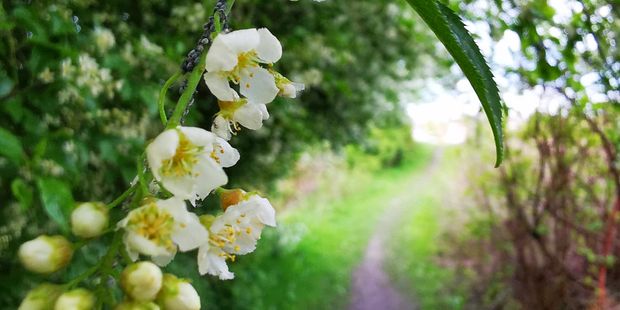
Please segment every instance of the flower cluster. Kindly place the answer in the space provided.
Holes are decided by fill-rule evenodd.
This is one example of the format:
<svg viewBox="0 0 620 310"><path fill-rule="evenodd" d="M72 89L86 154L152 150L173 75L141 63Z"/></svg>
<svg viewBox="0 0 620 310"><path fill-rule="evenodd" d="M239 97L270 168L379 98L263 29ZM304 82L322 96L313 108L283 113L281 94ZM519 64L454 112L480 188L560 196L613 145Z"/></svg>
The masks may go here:
<svg viewBox="0 0 620 310"><path fill-rule="evenodd" d="M123 84L123 80L113 80L110 69L106 68L100 68L96 60L88 54L84 53L79 55L78 60L75 66L70 58L63 60L60 66L60 76L64 79L68 81L74 82L78 89L86 89L95 97L104 94L109 98L113 98L115 93L121 89ZM76 88L69 88L59 92L59 98L61 102L66 102L79 99L79 94ZM40 77L43 81L49 82L53 80L53 74L43 71Z"/></svg>
<svg viewBox="0 0 620 310"><path fill-rule="evenodd" d="M218 98L220 110L216 117L211 131L200 128L180 126L178 122L171 125L147 145L145 153L148 171L139 167L138 176L128 191L112 203L89 202L78 204L70 215L71 232L84 244L107 233L114 233L114 238L108 252L99 264L66 285L44 284L30 291L19 309L41 309L54 305L55 309L92 309L100 297L87 289L75 287L93 275L99 275L98 283L105 283L105 276L112 276L113 259L121 257L134 262L125 268L120 277L120 285L125 295L124 299L115 309L200 309L200 298L190 283L171 274L163 274L159 267L168 265L178 252L197 251L198 273L212 275L224 280L234 278L227 264L238 256L254 252L265 226L276 227L275 211L269 201L255 192L221 188L229 182L225 169L235 165L240 159L240 153L228 142L239 125L254 130L259 129L269 116L266 105L278 95L295 98L304 85L291 82L271 67L283 54L279 41L265 28L241 30L217 35L205 56L205 67L196 69L204 78L211 92ZM70 263L76 246L64 237L43 235L23 244L17 254L25 268L36 273L49 274L61 270ZM100 78L97 65L84 55L81 59L77 83L95 87L90 81L95 77ZM199 215L189 210L213 192L219 194L221 211ZM121 220L111 225L109 211L133 195L127 212ZM63 66L63 76L76 74L75 68L68 61ZM100 31L101 45L109 48L110 35ZM236 91L231 83L238 86Z"/></svg>
<svg viewBox="0 0 620 310"><path fill-rule="evenodd" d="M207 54L204 79L208 87L217 98L219 102L220 111L214 120L212 131L222 138L229 140L232 134L239 129L238 125L253 130L261 129L263 121L270 117L265 105L274 100L277 95L293 98L304 88L303 84L292 82L273 69L272 65L282 57L282 46L275 36L266 28L240 30L217 36ZM237 86L238 91L231 87L231 83Z"/></svg>
<svg viewBox="0 0 620 310"><path fill-rule="evenodd" d="M229 271L225 260L234 260L236 255L243 255L254 251L262 230L266 226L276 227L275 211L267 199L261 197L256 194L249 194L241 190L231 190L221 194L222 207L226 209L221 216L203 215L200 222L209 230L209 240L200 246L198 253L198 264L200 274L216 275L223 280L231 279L235 276Z"/></svg>

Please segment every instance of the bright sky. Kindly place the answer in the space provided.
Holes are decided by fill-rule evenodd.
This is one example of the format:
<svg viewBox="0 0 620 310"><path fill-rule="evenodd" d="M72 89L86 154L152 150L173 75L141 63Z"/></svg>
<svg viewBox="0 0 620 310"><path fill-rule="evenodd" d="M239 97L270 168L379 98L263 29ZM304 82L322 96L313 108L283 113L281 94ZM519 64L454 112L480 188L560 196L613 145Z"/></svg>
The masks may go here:
<svg viewBox="0 0 620 310"><path fill-rule="evenodd" d="M465 142L470 130L467 125L466 119L479 116L480 104L468 81L464 79L457 83L455 89L447 89L433 81L425 81L423 85L426 92L421 96L425 99L415 101L409 104L407 110L413 124L413 137L415 141L434 144L460 144ZM520 50L520 40L517 34L509 30L505 32L503 37L496 43L488 36L489 31L487 23L480 22L474 24L468 23L467 28L478 36L477 42L486 58L491 60L494 73L503 98L510 110L508 123L509 129L517 127L538 109L550 113L555 113L564 102L562 97L549 91L545 92L542 87L536 87L523 91L519 90L513 85L517 85L516 81L511 81L502 68L514 66ZM581 7L573 1L563 0L550 0L549 4L557 10L556 22L562 22L571 17L571 10L579 11ZM596 46L591 46L586 42L584 49L596 49Z"/></svg>

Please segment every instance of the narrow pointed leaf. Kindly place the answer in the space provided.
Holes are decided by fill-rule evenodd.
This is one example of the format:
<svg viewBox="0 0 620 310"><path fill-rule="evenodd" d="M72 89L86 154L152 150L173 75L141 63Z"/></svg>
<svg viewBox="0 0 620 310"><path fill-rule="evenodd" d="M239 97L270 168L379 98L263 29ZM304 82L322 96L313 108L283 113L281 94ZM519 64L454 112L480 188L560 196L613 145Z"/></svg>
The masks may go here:
<svg viewBox="0 0 620 310"><path fill-rule="evenodd" d="M436 0L407 0L408 2L437 36L461 68L473 87L489 120L493 132L496 148L496 167L500 165L503 159L504 152L503 141L502 105L498 89L488 65L475 42L459 17L448 7Z"/></svg>

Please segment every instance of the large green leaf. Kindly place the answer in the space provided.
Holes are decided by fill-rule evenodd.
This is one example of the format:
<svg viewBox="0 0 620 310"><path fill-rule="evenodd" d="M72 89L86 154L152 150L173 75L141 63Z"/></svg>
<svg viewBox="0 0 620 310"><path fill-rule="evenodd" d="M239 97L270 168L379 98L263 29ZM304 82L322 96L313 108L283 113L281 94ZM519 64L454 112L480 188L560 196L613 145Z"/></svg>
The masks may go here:
<svg viewBox="0 0 620 310"><path fill-rule="evenodd" d="M4 156L10 160L15 164L21 163L24 154L21 142L17 137L7 130L0 127L0 156Z"/></svg>
<svg viewBox="0 0 620 310"><path fill-rule="evenodd" d="M484 110L489 120L494 136L496 148L496 166L500 165L503 159L503 140L502 105L497 86L490 70L478 47L460 19L453 11L437 0L407 0L436 35L461 68L473 87L482 104Z"/></svg>
<svg viewBox="0 0 620 310"><path fill-rule="evenodd" d="M65 183L59 180L48 178L44 179L39 179L37 183L40 192L40 196L44 209L51 219L58 224L63 231L67 232L69 229L69 223L68 219L71 211L75 203L69 186Z"/></svg>

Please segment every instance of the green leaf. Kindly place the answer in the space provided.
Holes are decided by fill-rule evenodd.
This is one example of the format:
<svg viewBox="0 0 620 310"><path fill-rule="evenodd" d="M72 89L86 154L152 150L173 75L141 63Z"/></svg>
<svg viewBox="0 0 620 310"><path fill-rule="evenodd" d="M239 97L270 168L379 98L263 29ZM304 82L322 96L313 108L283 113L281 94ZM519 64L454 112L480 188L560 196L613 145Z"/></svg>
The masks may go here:
<svg viewBox="0 0 620 310"><path fill-rule="evenodd" d="M48 179L40 179L36 182L40 192L40 197L44 208L49 217L60 226L63 231L68 232L69 230L69 222L68 220L70 213L74 206L74 200L69 186L65 183L56 179L46 178Z"/></svg>
<svg viewBox="0 0 620 310"><path fill-rule="evenodd" d="M22 145L18 137L17 137L7 130L0 127L0 156L4 156L16 164L21 163L24 154L23 150Z"/></svg>
<svg viewBox="0 0 620 310"><path fill-rule="evenodd" d="M407 0L436 35L461 68L473 87L489 120L493 132L496 148L496 167L500 165L503 159L504 153L503 140L502 105L497 86L490 70L478 47L460 19L453 11L437 0Z"/></svg>
<svg viewBox="0 0 620 310"><path fill-rule="evenodd" d="M33 199L33 191L31 187L21 179L15 179L11 184L11 189L14 196L18 200L23 211L27 210L31 207Z"/></svg>

